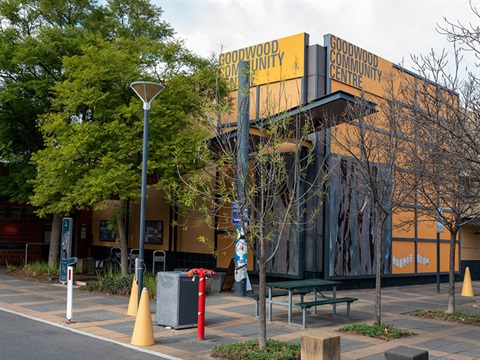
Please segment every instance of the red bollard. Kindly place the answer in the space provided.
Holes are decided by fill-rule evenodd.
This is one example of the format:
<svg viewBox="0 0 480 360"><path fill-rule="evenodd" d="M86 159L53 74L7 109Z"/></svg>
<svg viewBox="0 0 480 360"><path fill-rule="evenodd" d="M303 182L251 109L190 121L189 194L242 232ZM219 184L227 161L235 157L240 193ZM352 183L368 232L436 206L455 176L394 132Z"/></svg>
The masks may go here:
<svg viewBox="0 0 480 360"><path fill-rule="evenodd" d="M215 274L213 270L210 270L203 268L198 269L196 268L188 271L188 276L192 277L198 274L199 278L198 306L198 321L197 336L198 340L204 340L205 315L205 308L206 286L206 278L212 277Z"/></svg>

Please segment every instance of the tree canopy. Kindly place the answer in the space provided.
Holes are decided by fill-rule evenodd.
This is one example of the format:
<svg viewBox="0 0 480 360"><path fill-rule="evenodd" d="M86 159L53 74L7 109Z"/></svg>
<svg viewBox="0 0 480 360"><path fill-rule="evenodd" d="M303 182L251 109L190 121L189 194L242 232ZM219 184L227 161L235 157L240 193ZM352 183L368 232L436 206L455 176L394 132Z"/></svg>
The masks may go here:
<svg viewBox="0 0 480 360"><path fill-rule="evenodd" d="M162 10L145 0L111 0L101 7L91 0L78 0L67 2L56 0L9 0L1 3L0 62L0 117L1 159L9 167L9 177L3 179L8 186L3 187L2 195L15 200L27 200L34 186L33 204L41 207L40 214L57 212L66 213L76 207L82 207L113 197L132 199L138 198L143 118L140 103L129 87L131 82L141 80L157 81L166 84L166 89L152 108L150 138L156 145L151 147L149 169L160 179L176 174L169 156L176 148L195 147L195 141L204 137L201 132L191 131L194 126L193 120L201 115L203 104L214 92L207 91L214 80L212 63L193 54L184 47L183 42L175 38L173 28L162 19ZM187 157L194 152L185 149L182 153ZM192 164L191 159L185 159L185 164Z"/></svg>
<svg viewBox="0 0 480 360"><path fill-rule="evenodd" d="M8 169L7 176L1 177L0 196L12 200L29 201L37 207L40 215L69 213L113 198L124 202L139 199L140 188L143 127L143 114L141 102L130 88L133 81L154 81L167 86L150 111L149 177L164 183L175 181L177 163L173 164L171 154L175 152L181 159L185 172L199 164L194 161L198 141L205 140L205 133L196 128L196 122L215 95L215 66L211 60L200 58L186 49L183 42L175 37L174 29L162 19L162 10L147 0L107 0L104 5L97 5L95 0L5 0L0 5L0 161Z"/></svg>

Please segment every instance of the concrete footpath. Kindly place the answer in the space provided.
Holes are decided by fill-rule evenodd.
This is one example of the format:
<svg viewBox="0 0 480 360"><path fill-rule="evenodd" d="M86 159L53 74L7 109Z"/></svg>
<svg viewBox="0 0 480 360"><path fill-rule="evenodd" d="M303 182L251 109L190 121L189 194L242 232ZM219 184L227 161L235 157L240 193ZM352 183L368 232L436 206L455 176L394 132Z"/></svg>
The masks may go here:
<svg viewBox="0 0 480 360"><path fill-rule="evenodd" d="M343 290L339 287L337 296L355 297L359 299L351 305L351 321L332 317L330 306L318 307L316 315L309 313L307 317L307 329L287 326L287 308L274 305L272 322L267 322L267 334L269 338L285 341L300 342L302 334L319 329L330 334L338 334L341 338L341 359L383 360L386 350L402 345L428 350L430 359L446 359L457 360L480 359L480 327L407 316L408 312L421 309L445 309L447 304L447 284L441 284L440 295L436 291L436 284L382 288L382 321L398 327L414 331L416 335L392 341L388 341L337 332L338 328L351 323L374 323L374 289ZM73 293L73 316L70 325L66 320L66 287L55 281L48 283L35 282L2 273L0 277L0 310L12 312L58 325L129 347L136 319L126 314L130 297L112 296L88 292L76 287ZM185 359L189 360L208 359L214 345L257 339L258 322L255 316L255 303L252 299L236 297L231 293L221 293L207 296L206 305L205 340L198 341L196 328L174 330L155 324L156 301L151 301L151 307L155 344L141 349L152 354L153 359L157 354L170 359ZM474 297L461 297L462 283L456 283L456 307L460 310L480 314L480 281L473 281ZM301 310L294 310L294 321L301 322ZM339 314L344 313L346 306L342 304L336 306ZM0 318L0 327L6 325Z"/></svg>

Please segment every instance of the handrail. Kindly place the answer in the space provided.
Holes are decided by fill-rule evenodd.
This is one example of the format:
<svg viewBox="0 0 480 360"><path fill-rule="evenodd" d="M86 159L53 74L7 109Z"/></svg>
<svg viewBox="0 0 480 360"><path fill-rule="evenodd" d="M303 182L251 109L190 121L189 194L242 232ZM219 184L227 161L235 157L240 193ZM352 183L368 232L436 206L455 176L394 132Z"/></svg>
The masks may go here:
<svg viewBox="0 0 480 360"><path fill-rule="evenodd" d="M155 263L158 262L163 262L163 272L165 272L166 268L166 252L163 250L155 250L153 253L153 259L152 272L155 276ZM162 255L156 255L156 253L162 253Z"/></svg>
<svg viewBox="0 0 480 360"><path fill-rule="evenodd" d="M26 243L25 246L25 258L24 262L25 264L27 263L28 255L28 246L31 245L49 245L49 243Z"/></svg>

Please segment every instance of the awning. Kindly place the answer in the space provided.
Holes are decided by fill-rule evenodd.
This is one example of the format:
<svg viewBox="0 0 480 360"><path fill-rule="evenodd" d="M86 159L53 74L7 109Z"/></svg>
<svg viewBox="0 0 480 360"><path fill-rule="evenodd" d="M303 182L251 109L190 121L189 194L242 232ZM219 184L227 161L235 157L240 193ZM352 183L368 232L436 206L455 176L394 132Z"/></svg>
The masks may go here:
<svg viewBox="0 0 480 360"><path fill-rule="evenodd" d="M343 91L338 91L321 97L306 104L297 106L287 110L275 116L264 119L256 119L250 121L249 143L251 147L256 144L263 133L262 129L268 128L269 124L290 118L292 127L300 125L301 129L307 122L311 122L315 132L319 131L342 123L363 116L376 112L375 103L358 98L353 95ZM231 123L223 127L224 132L211 140L211 146L217 148L224 146L233 146L237 138L237 123Z"/></svg>
<svg viewBox="0 0 480 360"><path fill-rule="evenodd" d="M338 91L331 94L326 95L310 102L304 105L299 105L271 118L270 122L290 117L300 117L300 121L304 122L309 120L313 121L316 130L318 130L334 126L349 120L370 114L376 112L375 103L360 99L344 91ZM251 122L252 126L262 120Z"/></svg>

